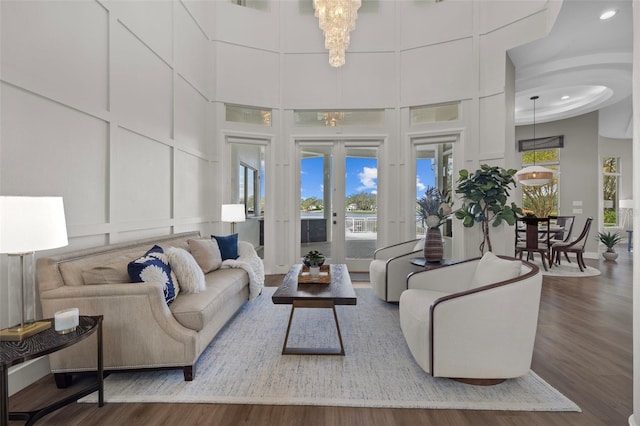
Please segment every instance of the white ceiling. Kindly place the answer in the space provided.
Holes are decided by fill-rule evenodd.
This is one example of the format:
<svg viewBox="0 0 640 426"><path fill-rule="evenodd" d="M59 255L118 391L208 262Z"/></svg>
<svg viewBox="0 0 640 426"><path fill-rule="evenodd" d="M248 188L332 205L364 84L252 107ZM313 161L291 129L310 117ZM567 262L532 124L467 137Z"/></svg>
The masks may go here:
<svg viewBox="0 0 640 426"><path fill-rule="evenodd" d="M530 98L535 95L540 96L535 105L535 117L536 123L563 119L599 110L599 122L600 135L611 138L632 138L632 45L633 41L632 0L564 0L556 23L547 37L510 50L509 55L516 68L516 88L515 113L517 126L533 122L533 102ZM601 13L609 9L617 9L617 14L609 20L600 20ZM563 100L562 96L570 96Z"/></svg>

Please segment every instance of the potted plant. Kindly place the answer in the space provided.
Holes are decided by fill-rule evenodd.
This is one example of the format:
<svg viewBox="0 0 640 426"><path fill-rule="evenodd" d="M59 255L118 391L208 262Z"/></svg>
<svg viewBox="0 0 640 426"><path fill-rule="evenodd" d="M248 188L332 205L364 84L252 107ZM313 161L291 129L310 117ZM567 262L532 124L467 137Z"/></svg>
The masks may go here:
<svg viewBox="0 0 640 426"><path fill-rule="evenodd" d="M603 253L603 257L607 260L615 260L618 256L613 247L622 240L622 236L616 232L617 233L608 232L598 232L597 237L599 241L607 247L606 251Z"/></svg>
<svg viewBox="0 0 640 426"><path fill-rule="evenodd" d="M307 253L303 258L303 262L308 268L309 266L309 271L311 276L315 277L319 276L320 268L325 262L325 256L317 250L312 250Z"/></svg>
<svg viewBox="0 0 640 426"><path fill-rule="evenodd" d="M417 210L422 220L423 225L428 227L425 238L424 253L425 261L434 263L439 262L443 259L444 249L440 227L452 213L452 207L450 191L442 191L434 187L428 187L423 197L417 200Z"/></svg>
<svg viewBox="0 0 640 426"><path fill-rule="evenodd" d="M490 226L497 227L504 223L513 226L516 222L518 216L522 215L522 209L512 202L508 204L509 190L516 187L516 182L514 178L516 170L493 166L483 165L476 172L470 173L464 169L460 171L456 193L463 195L463 204L455 213L455 217L463 221L463 225L468 228L473 227L475 223L481 223L483 239L479 247L481 254L484 254L485 245L492 252L490 236Z"/></svg>

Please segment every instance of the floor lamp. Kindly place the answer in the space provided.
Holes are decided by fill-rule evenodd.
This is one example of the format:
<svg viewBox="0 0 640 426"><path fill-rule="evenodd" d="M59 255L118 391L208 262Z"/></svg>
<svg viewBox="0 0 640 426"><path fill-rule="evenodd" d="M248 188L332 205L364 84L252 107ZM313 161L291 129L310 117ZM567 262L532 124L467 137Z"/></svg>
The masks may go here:
<svg viewBox="0 0 640 426"><path fill-rule="evenodd" d="M221 210L221 222L231 222L231 234L235 234L235 224L238 222L243 222L246 220L245 211L245 204L223 204Z"/></svg>
<svg viewBox="0 0 640 426"><path fill-rule="evenodd" d="M62 197L36 197L0 196L0 253L7 254L11 256L19 257L20 269L20 324L14 327L0 330L0 340L7 341L20 341L34 334L38 333L51 327L51 323L47 321L36 322L35 283L33 276L33 268L30 269L32 279L27 283L25 257L33 263L33 255L35 251L67 246L68 242ZM30 311L30 316L25 315L28 307Z"/></svg>

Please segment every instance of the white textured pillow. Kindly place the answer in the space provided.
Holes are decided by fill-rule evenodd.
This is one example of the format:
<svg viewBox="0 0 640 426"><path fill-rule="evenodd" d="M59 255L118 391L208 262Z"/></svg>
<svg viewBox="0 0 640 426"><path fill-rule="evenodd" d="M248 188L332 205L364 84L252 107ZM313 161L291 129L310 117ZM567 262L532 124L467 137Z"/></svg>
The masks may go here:
<svg viewBox="0 0 640 426"><path fill-rule="evenodd" d="M189 249L192 255L205 274L220 268L222 264L222 256L217 242L213 239L189 239L188 241Z"/></svg>
<svg viewBox="0 0 640 426"><path fill-rule="evenodd" d="M470 288L474 288L507 280L518 277L521 272L521 267L522 263L519 261L512 261L499 258L491 252L487 252L482 257L477 266Z"/></svg>
<svg viewBox="0 0 640 426"><path fill-rule="evenodd" d="M185 294L190 293L198 293L206 288L204 273L191 254L187 251L181 248L169 247L165 251L169 259L169 263L172 270L176 275L180 284L180 288Z"/></svg>

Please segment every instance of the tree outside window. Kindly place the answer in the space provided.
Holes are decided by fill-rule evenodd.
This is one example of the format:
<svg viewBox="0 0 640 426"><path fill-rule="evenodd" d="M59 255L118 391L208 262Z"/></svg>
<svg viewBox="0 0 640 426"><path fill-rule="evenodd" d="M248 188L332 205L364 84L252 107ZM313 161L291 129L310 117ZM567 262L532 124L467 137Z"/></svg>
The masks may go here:
<svg viewBox="0 0 640 426"><path fill-rule="evenodd" d="M524 213L531 213L538 217L546 217L558 213L558 173L555 173L552 181L547 184L539 186L521 186L523 195L522 208ZM549 149L545 150L527 151L522 154L522 167L533 165L541 165L555 171L559 170L559 149Z"/></svg>
<svg viewBox="0 0 640 426"><path fill-rule="evenodd" d="M618 207L618 190L620 174L618 157L605 157L602 162L603 180L603 210L604 226L616 226L618 222L617 205Z"/></svg>

